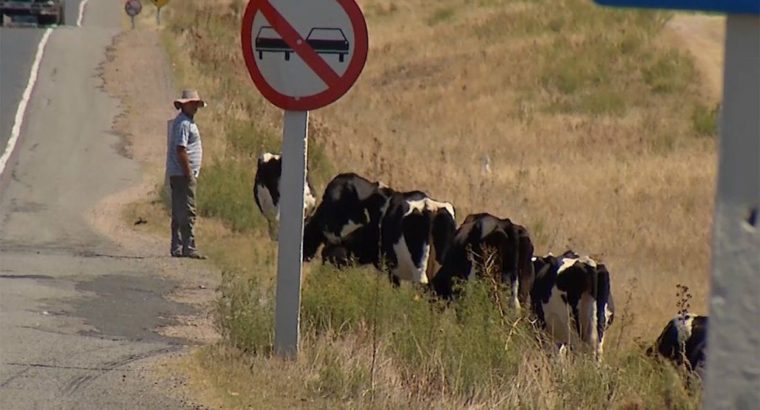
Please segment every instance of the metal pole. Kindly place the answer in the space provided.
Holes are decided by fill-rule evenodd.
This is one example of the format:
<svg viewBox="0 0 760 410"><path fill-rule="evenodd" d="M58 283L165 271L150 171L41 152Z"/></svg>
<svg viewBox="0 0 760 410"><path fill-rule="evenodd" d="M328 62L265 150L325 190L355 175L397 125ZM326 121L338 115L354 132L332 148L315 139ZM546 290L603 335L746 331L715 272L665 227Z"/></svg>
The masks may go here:
<svg viewBox="0 0 760 410"><path fill-rule="evenodd" d="M160 20L160 16L161 8L157 8L157 12L156 16L157 24L158 25L160 26L161 22Z"/></svg>
<svg viewBox="0 0 760 410"><path fill-rule="evenodd" d="M135 28L135 18L134 16L130 16L131 22L131 27L133 31Z"/></svg>
<svg viewBox="0 0 760 410"><path fill-rule="evenodd" d="M299 346L300 308L304 213L304 189L306 173L308 129L308 111L285 111L283 133L281 190L277 281L275 311L275 351L280 357L292 359L296 358Z"/></svg>
<svg viewBox="0 0 760 410"><path fill-rule="evenodd" d="M760 15L727 15L723 104L720 136L718 181L713 232L712 276L707 360L704 403L706 409L756 409L760 403L760 223L758 214L760 206Z"/></svg>

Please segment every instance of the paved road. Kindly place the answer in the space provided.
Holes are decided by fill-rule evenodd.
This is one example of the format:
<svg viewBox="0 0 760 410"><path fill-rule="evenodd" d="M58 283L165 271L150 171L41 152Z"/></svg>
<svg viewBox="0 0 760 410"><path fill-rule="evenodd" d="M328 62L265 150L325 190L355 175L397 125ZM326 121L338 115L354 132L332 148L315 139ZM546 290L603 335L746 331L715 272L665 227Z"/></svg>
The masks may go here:
<svg viewBox="0 0 760 410"><path fill-rule="evenodd" d="M6 170L9 178L5 187L0 186L0 409L88 409L137 408L166 409L190 407L182 402L166 396L147 374L145 363L156 355L181 349L184 341L164 338L153 332L154 327L169 323L172 316L191 313L190 307L167 301L163 296L178 285L157 275L157 265L176 262L160 253L132 255L92 231L85 216L100 198L123 189L141 180L137 164L119 154L119 138L109 133L113 119L118 113L117 102L103 93L97 68L120 25L121 2L110 0L90 0L84 27L57 29L51 35L32 97L17 155ZM10 62L2 55L3 79L7 78L6 64L24 65L27 60ZM16 84L18 74L10 74L6 84ZM37 33L31 30L18 36L29 35L30 45ZM11 41L16 36L2 32L3 41ZM19 55L26 56L25 45L19 45Z"/></svg>
<svg viewBox="0 0 760 410"><path fill-rule="evenodd" d="M19 101L28 81L31 65L44 29L40 28L22 28L0 27L0 154L4 151L14 120ZM77 23L80 1L69 0L65 4L66 25L73 26Z"/></svg>

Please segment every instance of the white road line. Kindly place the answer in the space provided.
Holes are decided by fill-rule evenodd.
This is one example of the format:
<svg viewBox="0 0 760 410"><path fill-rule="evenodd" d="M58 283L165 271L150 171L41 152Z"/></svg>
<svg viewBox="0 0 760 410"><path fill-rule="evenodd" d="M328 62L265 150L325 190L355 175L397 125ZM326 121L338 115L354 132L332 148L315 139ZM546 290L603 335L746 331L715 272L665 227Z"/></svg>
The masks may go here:
<svg viewBox="0 0 760 410"><path fill-rule="evenodd" d="M32 91L37 79L40 64L44 50L53 29L49 28L45 31L39 43L34 61L32 65L29 79L26 87L24 91L16 113L13 127L11 131L11 135L7 143L5 150L0 158L0 176L4 171L7 163L13 151L18 140L25 113Z"/></svg>
<svg viewBox="0 0 760 410"><path fill-rule="evenodd" d="M77 23L77 27L81 27L84 15L84 9L89 0L81 0L79 6L79 11Z"/></svg>

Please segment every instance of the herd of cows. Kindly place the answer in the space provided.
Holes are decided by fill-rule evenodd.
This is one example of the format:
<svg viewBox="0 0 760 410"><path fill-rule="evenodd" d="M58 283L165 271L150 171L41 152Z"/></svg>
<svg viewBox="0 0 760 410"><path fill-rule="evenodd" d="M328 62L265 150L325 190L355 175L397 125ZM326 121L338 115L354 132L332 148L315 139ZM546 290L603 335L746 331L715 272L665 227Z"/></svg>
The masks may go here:
<svg viewBox="0 0 760 410"><path fill-rule="evenodd" d="M425 286L441 299L454 300L462 290L457 281L478 279L487 273L509 287L511 304L517 309L527 305L543 329L561 346L591 348L597 359L601 361L605 332L615 319L610 274L605 265L569 250L560 255L536 256L528 230L510 220L483 213L468 215L458 227L454 207L451 203L435 200L422 191L398 192L380 182L372 182L352 172L336 175L328 184L318 203L307 177L304 195L305 222L303 240L303 261L312 261L321 247L321 261L340 267L356 264L370 265L387 274L395 285L407 281ZM681 313L668 323L649 353L657 353L701 375L705 360L707 317ZM253 188L254 201L269 223L269 235L276 240L279 216L281 156L266 153L259 157Z"/></svg>

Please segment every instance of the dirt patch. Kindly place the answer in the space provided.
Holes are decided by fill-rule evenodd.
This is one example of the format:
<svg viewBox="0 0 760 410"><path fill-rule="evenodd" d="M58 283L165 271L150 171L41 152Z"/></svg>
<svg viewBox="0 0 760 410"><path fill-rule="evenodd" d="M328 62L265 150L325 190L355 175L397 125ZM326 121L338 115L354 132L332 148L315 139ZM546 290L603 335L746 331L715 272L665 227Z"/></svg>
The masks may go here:
<svg viewBox="0 0 760 410"><path fill-rule="evenodd" d="M667 23L667 27L674 40L674 44L687 50L693 55L698 69L705 80L705 91L709 100L718 103L722 98L725 33L725 17L721 16L693 15L677 15Z"/></svg>
<svg viewBox="0 0 760 410"><path fill-rule="evenodd" d="M136 30L126 31L119 35L108 51L106 60L101 68L101 74L106 92L120 100L122 113L114 121L113 132L124 138L120 148L124 155L139 162L143 177L141 183L103 199L89 212L90 220L95 229L117 243L125 252L141 256L151 256L157 272L163 277L169 278L179 284L166 298L172 302L193 306L196 313L180 312L172 318L171 323L161 325L155 330L164 337L177 338L197 344L211 344L219 339L210 314L211 304L215 299L219 275L216 269L209 263L169 257L168 219L160 205L156 204L162 184L166 146L166 122L176 115L171 103L174 98L171 67L161 42L159 29L147 22ZM183 385L184 376L178 370L167 373L158 372L157 377L166 382L177 381L175 391ZM177 357L167 357L153 367L165 366ZM155 234L162 231L166 226L166 235Z"/></svg>
<svg viewBox="0 0 760 410"><path fill-rule="evenodd" d="M212 284L207 281L203 281L196 286L191 287L189 286L176 289L166 297L170 300L178 303L199 306L202 313L194 315L189 315L179 316L174 318L177 323L162 327L156 330L162 335L166 337L179 338L190 341L196 344L205 345L216 343L220 340L220 335L216 330L211 312L213 302L216 300L217 296Z"/></svg>
<svg viewBox="0 0 760 410"><path fill-rule="evenodd" d="M179 316L174 319L179 322L179 324L162 327L158 329L159 334L171 338L177 338L187 340L200 345L207 345L215 343L219 341L220 337L218 333L214 331L213 321L211 317L187 316Z"/></svg>
<svg viewBox="0 0 760 410"><path fill-rule="evenodd" d="M125 155L138 161L143 171L143 179L140 184L103 199L91 212L91 222L100 232L111 238L124 248L136 252L154 254L162 247L156 247L158 238L147 238L125 224L122 217L126 205L155 196L159 188L165 153L166 121L175 115L172 105L173 91L171 72L167 57L161 46L159 32L150 28L126 31L117 37L113 45L108 50L106 60L100 70L106 92L120 99L122 112L114 121L113 132L123 137L123 145L121 149Z"/></svg>

